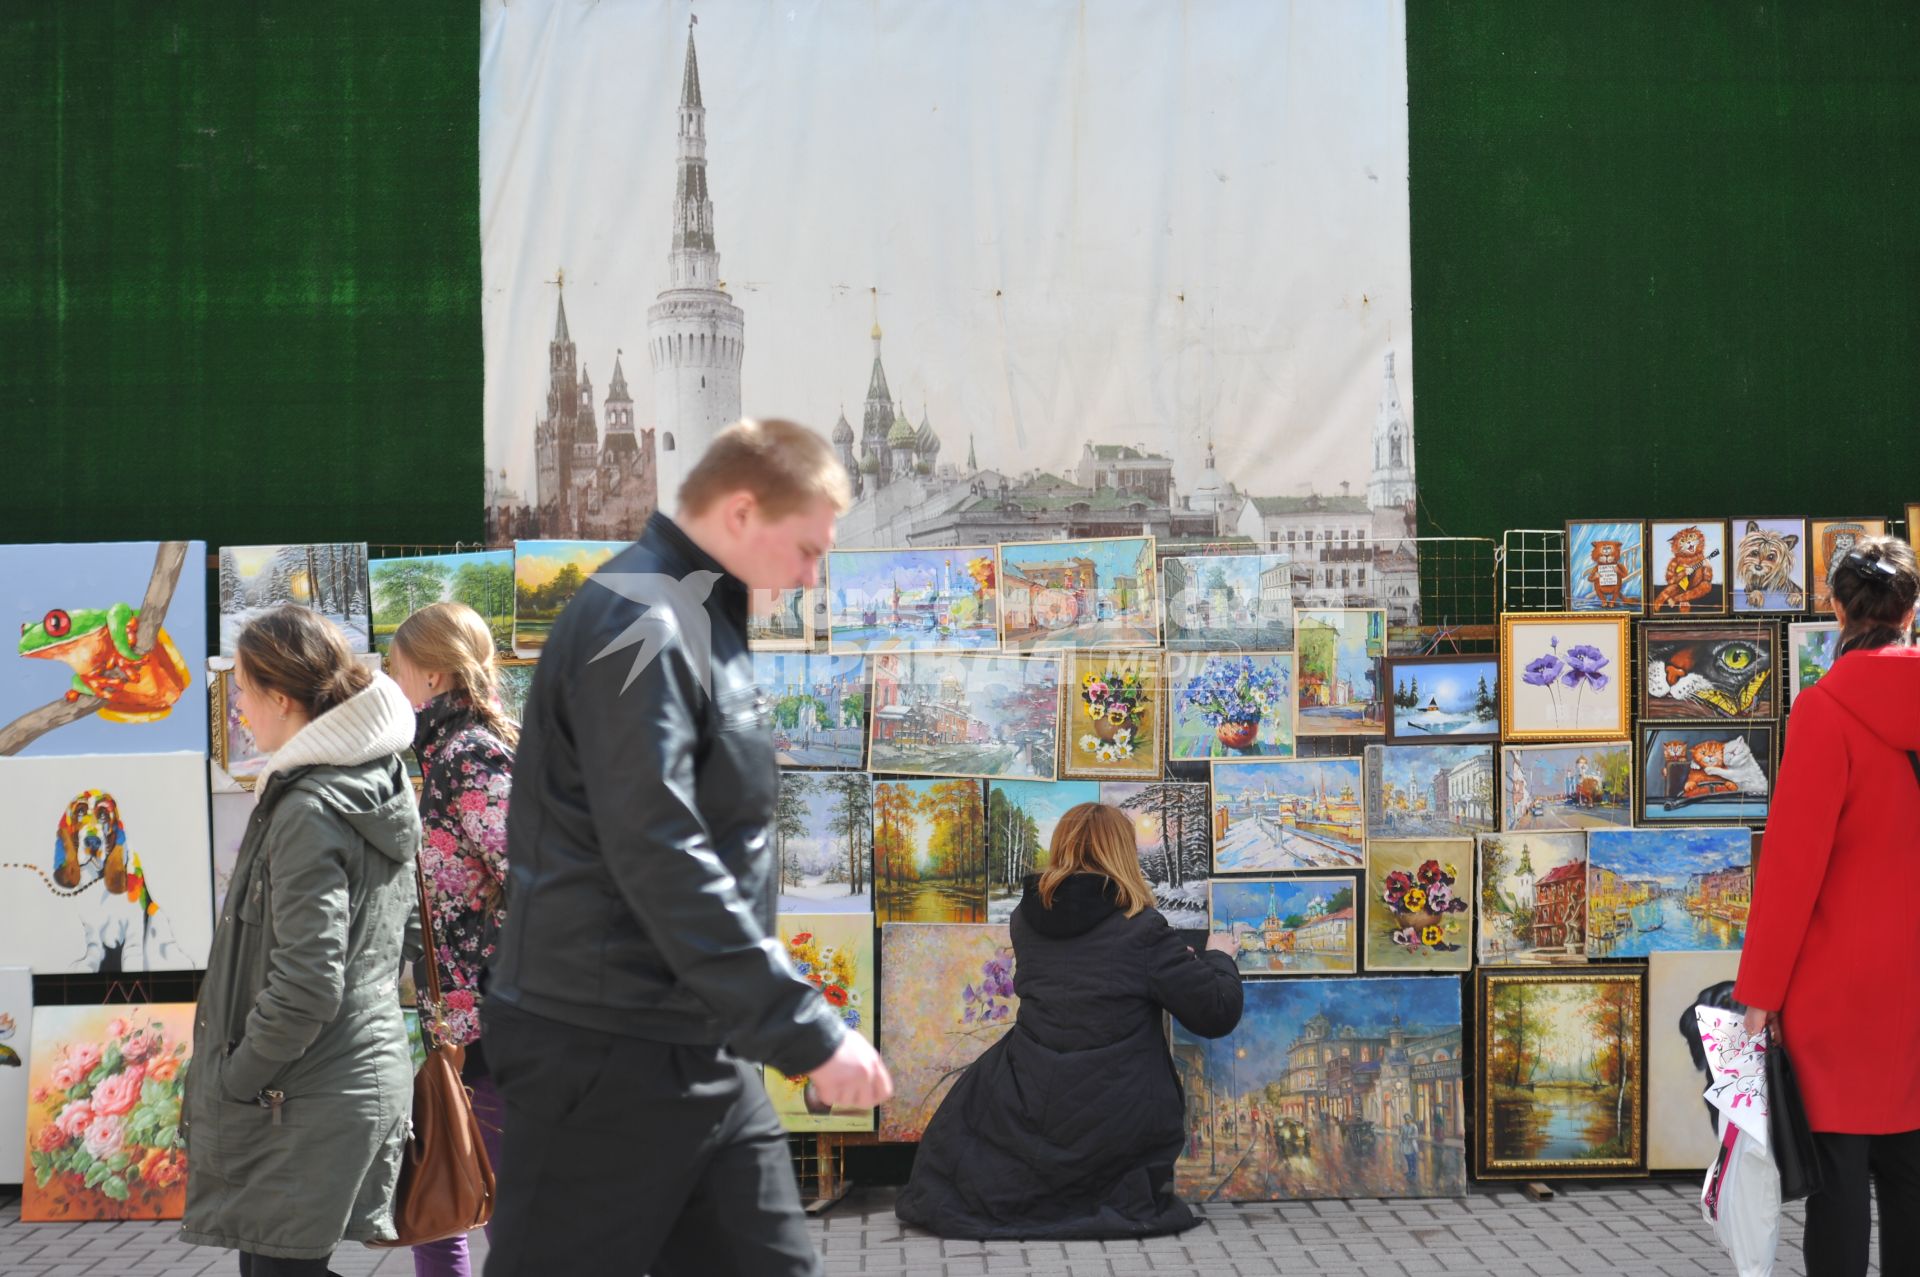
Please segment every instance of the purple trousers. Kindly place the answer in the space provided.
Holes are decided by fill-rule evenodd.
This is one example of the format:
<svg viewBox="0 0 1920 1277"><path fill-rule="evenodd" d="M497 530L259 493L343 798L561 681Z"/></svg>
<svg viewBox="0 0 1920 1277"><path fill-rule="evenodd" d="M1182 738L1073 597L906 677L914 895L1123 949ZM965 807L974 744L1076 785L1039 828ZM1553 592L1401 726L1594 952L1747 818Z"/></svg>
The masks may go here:
<svg viewBox="0 0 1920 1277"><path fill-rule="evenodd" d="M436 1242L419 1245L412 1248L416 1277L473 1277L474 1271L470 1262L467 1236L463 1234ZM502 1128L504 1123L504 1105L490 1077L482 1074L470 1082L474 1113L481 1126L483 1141L490 1162L497 1175L500 1165ZM486 1232L491 1240L491 1224Z"/></svg>

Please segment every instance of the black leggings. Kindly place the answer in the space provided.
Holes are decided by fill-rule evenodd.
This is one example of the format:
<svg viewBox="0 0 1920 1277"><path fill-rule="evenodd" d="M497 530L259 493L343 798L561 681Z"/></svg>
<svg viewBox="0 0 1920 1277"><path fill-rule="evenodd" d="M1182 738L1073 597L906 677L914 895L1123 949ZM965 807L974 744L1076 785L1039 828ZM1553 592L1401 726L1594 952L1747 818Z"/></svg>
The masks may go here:
<svg viewBox="0 0 1920 1277"><path fill-rule="evenodd" d="M329 1267L330 1257L318 1259L289 1259L273 1257L243 1251L238 1254L240 1277L337 1277Z"/></svg>
<svg viewBox="0 0 1920 1277"><path fill-rule="evenodd" d="M1920 1130L1896 1134L1864 1135L1816 1132L1814 1137L1821 1156L1825 1188L1808 1199L1804 1247L1808 1277L1864 1277L1868 1270L1871 1225L1869 1190L1878 1198L1880 1227L1880 1266L1882 1277L1915 1277L1920 1274Z"/></svg>

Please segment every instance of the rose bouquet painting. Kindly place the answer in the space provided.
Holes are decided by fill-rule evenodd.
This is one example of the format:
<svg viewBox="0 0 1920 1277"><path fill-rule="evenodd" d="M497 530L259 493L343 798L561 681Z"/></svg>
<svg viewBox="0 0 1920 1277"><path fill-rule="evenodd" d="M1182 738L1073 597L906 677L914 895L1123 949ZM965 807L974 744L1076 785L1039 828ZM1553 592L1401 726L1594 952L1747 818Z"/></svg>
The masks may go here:
<svg viewBox="0 0 1920 1277"><path fill-rule="evenodd" d="M161 1004L123 1007L49 1006L35 1009L35 1048L28 1112L28 1152L21 1218L28 1222L176 1219L184 1207L187 1161L179 1131L184 1083L189 1064L192 1004Z"/></svg>
<svg viewBox="0 0 1920 1277"><path fill-rule="evenodd" d="M881 989L882 1031L880 1046L895 1080L895 1097L881 1109L879 1135L884 1142L919 1140L938 1105L959 1075L1014 1024L1018 1012L1011 939L1006 925L889 923L881 931L886 960Z"/></svg>
<svg viewBox="0 0 1920 1277"><path fill-rule="evenodd" d="M1176 699L1168 750L1175 759L1266 757L1292 757L1295 747L1295 659L1292 653L1169 654L1168 683Z"/></svg>
<svg viewBox="0 0 1920 1277"><path fill-rule="evenodd" d="M1092 653L1074 653L1069 679L1076 698L1068 715L1066 775L1091 778L1133 776L1156 777L1162 772L1157 716L1160 698L1158 662L1152 657Z"/></svg>
<svg viewBox="0 0 1920 1277"><path fill-rule="evenodd" d="M871 914L782 915L779 919L780 938L793 971L816 988L847 1029L871 1037L873 951L873 919ZM836 1110L821 1098L809 1074L787 1075L769 1065L764 1076L773 1107L789 1131L872 1131L874 1118L871 1110Z"/></svg>
<svg viewBox="0 0 1920 1277"><path fill-rule="evenodd" d="M1501 620L1500 698L1503 737L1509 740L1624 739L1628 726L1628 696L1632 681L1627 672L1628 624L1626 617L1564 614L1504 615Z"/></svg>

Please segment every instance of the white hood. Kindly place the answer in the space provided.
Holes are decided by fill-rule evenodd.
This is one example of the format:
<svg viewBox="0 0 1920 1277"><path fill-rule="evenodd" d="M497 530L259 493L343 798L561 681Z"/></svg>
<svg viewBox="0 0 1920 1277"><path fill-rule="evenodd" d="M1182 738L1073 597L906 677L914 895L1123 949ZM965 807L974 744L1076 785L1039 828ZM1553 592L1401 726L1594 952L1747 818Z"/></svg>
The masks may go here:
<svg viewBox="0 0 1920 1277"><path fill-rule="evenodd" d="M414 712L399 686L384 673L376 673L370 686L311 721L271 755L256 781L256 792L262 792L272 774L310 765L351 766L398 753L412 746L415 727Z"/></svg>

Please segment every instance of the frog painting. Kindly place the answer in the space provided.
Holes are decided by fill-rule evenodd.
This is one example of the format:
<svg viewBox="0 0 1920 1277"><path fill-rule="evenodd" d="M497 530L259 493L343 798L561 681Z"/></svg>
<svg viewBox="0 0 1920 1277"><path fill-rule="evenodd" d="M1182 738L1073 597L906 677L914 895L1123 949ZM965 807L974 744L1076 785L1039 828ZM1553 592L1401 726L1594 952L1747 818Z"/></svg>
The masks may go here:
<svg viewBox="0 0 1920 1277"><path fill-rule="evenodd" d="M0 546L0 600L5 622L18 628L13 658L0 674L0 755L205 751L208 710L205 682L196 672L206 657L205 544L200 542Z"/></svg>

